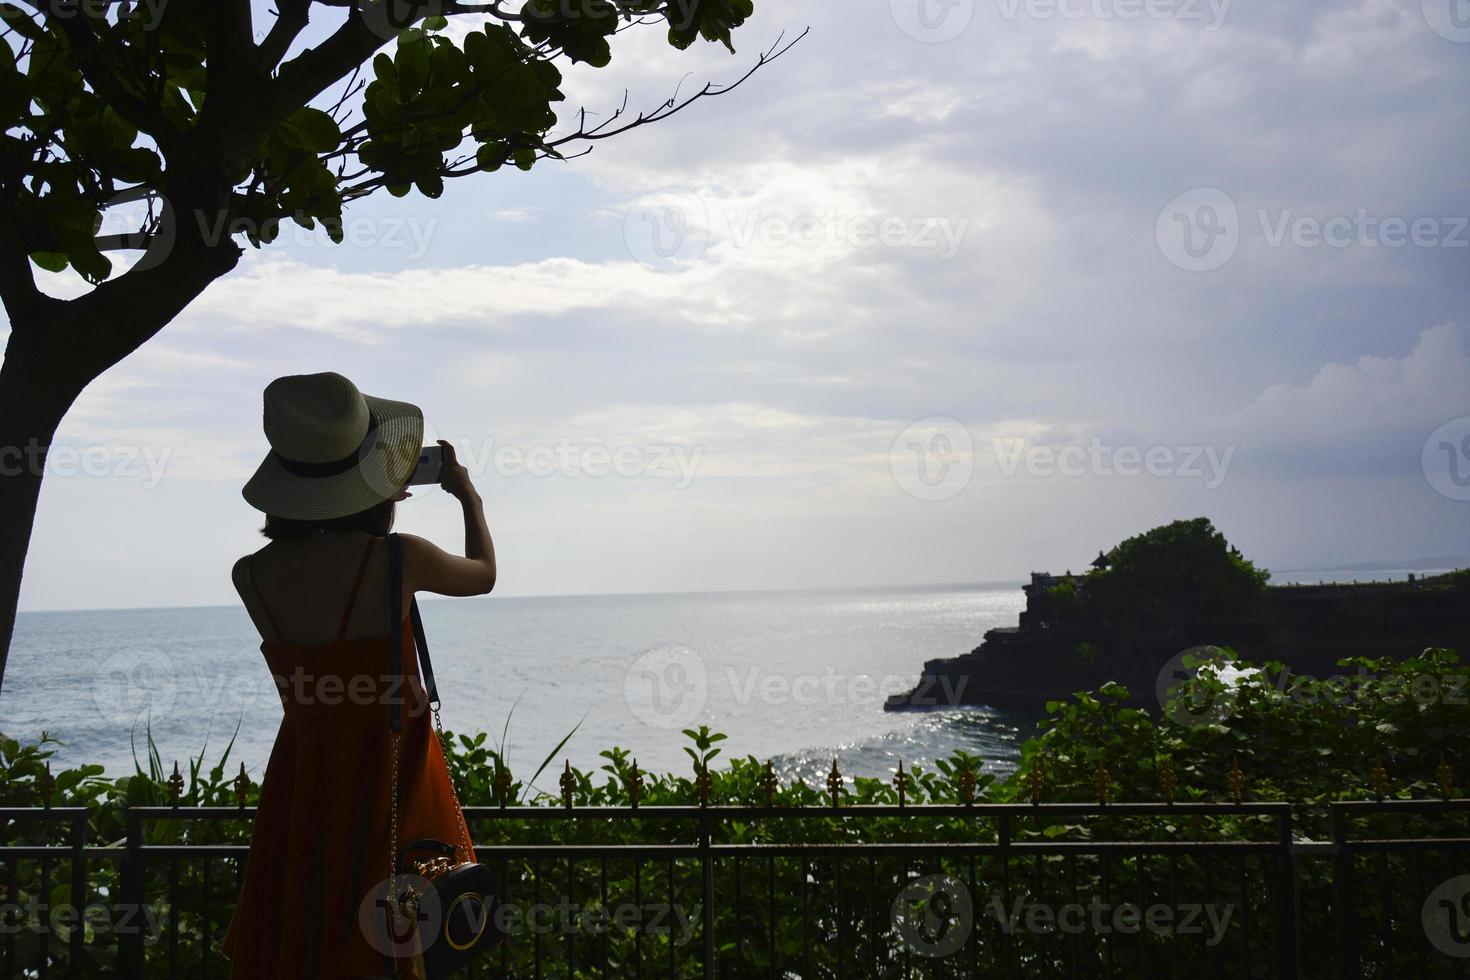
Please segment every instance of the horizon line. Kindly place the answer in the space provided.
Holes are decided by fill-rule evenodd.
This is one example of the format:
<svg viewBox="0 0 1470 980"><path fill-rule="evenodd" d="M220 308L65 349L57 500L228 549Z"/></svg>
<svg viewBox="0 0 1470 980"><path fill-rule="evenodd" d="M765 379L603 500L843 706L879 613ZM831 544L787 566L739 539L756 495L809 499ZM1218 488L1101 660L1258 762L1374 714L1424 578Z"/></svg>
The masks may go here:
<svg viewBox="0 0 1470 980"><path fill-rule="evenodd" d="M1029 576L1025 578L996 579L977 581L936 581L932 582L749 588L514 594L494 598L511 599L633 598L638 597L740 595L840 592L990 588L1020 588L1028 583ZM1363 567L1366 563L1333 566L1263 569L1270 575L1332 572L1344 574L1359 572L1449 573L1463 567L1464 557L1449 557L1454 564L1444 567L1427 565L1446 559L1416 559L1379 563L1371 567ZM235 608L239 603L203 603L167 606L148 605L88 607L55 607L17 610L17 615L66 613ZM440 596L428 592L421 601L432 602L453 599L485 599L485 596L462 597Z"/></svg>

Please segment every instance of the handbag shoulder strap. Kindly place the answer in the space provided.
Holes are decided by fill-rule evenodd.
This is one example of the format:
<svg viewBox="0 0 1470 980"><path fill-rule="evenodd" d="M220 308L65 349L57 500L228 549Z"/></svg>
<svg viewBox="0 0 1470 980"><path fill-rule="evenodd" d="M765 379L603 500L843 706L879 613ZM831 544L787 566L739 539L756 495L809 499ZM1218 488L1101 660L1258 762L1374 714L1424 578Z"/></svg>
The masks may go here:
<svg viewBox="0 0 1470 980"><path fill-rule="evenodd" d="M402 609L403 565L401 540L395 532L388 536L391 628L390 670L393 677L403 676L402 651L402 632L403 620ZM424 687L430 705L436 707L440 703L421 616L415 599L411 599L409 615ZM402 697L391 699L390 728L394 732L402 730Z"/></svg>

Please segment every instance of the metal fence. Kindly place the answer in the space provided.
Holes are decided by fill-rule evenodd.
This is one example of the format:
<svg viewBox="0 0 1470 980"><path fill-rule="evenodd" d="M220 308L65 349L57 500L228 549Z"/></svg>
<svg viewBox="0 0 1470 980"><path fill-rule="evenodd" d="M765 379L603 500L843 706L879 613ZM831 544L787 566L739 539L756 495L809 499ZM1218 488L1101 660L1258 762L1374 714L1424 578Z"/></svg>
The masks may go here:
<svg viewBox="0 0 1470 980"><path fill-rule="evenodd" d="M886 978L1004 976L1188 977L1467 975L1466 965L1427 932L1422 892L1466 864L1468 800L1333 804L1330 841L1307 841L1293 831L1292 806L1285 803L1175 803L778 806L466 807L478 858L496 871L509 939L484 961L480 974L510 977ZM90 842L89 811L79 808L0 808L6 835L0 846L0 879L5 886L4 976L222 977L229 971L218 946L239 890L253 807L129 807L120 840ZM1470 897L1448 895L1446 927L1470 929Z"/></svg>

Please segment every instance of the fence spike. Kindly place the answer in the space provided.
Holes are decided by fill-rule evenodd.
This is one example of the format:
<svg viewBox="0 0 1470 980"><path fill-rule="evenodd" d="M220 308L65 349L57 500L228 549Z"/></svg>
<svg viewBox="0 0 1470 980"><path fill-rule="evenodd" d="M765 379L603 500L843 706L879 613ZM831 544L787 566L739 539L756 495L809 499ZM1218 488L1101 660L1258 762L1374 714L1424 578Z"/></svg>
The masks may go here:
<svg viewBox="0 0 1470 980"><path fill-rule="evenodd" d="M1375 798L1380 801L1384 799L1388 791L1389 780L1384 758L1380 757L1378 761L1370 771L1369 778L1371 790Z"/></svg>
<svg viewBox="0 0 1470 980"><path fill-rule="evenodd" d="M636 757L632 763L631 771L626 780L626 786L632 807L636 810L642 797L644 786L643 778Z"/></svg>
<svg viewBox="0 0 1470 980"><path fill-rule="evenodd" d="M237 805L240 809L244 809L246 805L246 799L251 783L242 760L239 771L233 782L233 786L237 800Z"/></svg>
<svg viewBox="0 0 1470 980"><path fill-rule="evenodd" d="M184 780L180 772L178 763L175 761L172 775L167 780L170 791L171 801L171 805L176 808L180 805L182 793L184 785Z"/></svg>
<svg viewBox="0 0 1470 980"><path fill-rule="evenodd" d="M38 781L38 787L43 805L46 809L51 809L55 785L55 779L51 770L51 763L48 759L45 766L45 770Z"/></svg>
<svg viewBox="0 0 1470 980"><path fill-rule="evenodd" d="M1025 780L1032 805L1039 805L1042 799L1046 778L1041 758L1037 757L1032 766L1026 773Z"/></svg>
<svg viewBox="0 0 1470 980"><path fill-rule="evenodd" d="M573 795L577 786L577 780L570 767L570 761L566 759L564 771L559 778L559 783L562 793L564 807L569 810L573 808Z"/></svg>
<svg viewBox="0 0 1470 980"><path fill-rule="evenodd" d="M695 783L701 808L708 805L712 783L707 762L702 762L697 769Z"/></svg>
<svg viewBox="0 0 1470 980"><path fill-rule="evenodd" d="M958 789L962 802L967 806L973 804L977 782L977 776L967 761L957 774Z"/></svg>
<svg viewBox="0 0 1470 980"><path fill-rule="evenodd" d="M1158 778L1160 793L1165 803L1171 804L1175 802L1178 779L1173 767L1171 758L1166 757L1161 761Z"/></svg>
<svg viewBox="0 0 1470 980"><path fill-rule="evenodd" d="M764 797L765 805L769 807L774 804L774 796L779 786L779 781L774 772L773 763L768 760L760 777L759 784Z"/></svg>
<svg viewBox="0 0 1470 980"><path fill-rule="evenodd" d="M906 793L911 781L909 774L905 772L903 760L900 759L897 771L894 777L893 781L898 797L898 806L903 807L906 802Z"/></svg>
<svg viewBox="0 0 1470 980"><path fill-rule="evenodd" d="M1436 776L1442 799L1448 801L1453 797L1453 770L1446 760L1445 755L1441 752L1438 765L1436 769Z"/></svg>
<svg viewBox="0 0 1470 980"><path fill-rule="evenodd" d="M832 805L835 809L840 806L840 795L842 788L843 780L838 767L838 760L834 757L831 770L827 777L827 788L831 798Z"/></svg>
<svg viewBox="0 0 1470 980"><path fill-rule="evenodd" d="M1245 777L1240 767L1238 755L1232 759L1231 769L1227 775L1227 781L1235 804L1244 804Z"/></svg>
<svg viewBox="0 0 1470 980"><path fill-rule="evenodd" d="M1110 802L1111 790L1111 776L1105 764L1104 758L1100 757L1093 776L1094 790L1100 804L1105 806Z"/></svg>
<svg viewBox="0 0 1470 980"><path fill-rule="evenodd" d="M512 780L508 767L498 756L496 762L495 787L499 807L504 808L508 806L509 796Z"/></svg>

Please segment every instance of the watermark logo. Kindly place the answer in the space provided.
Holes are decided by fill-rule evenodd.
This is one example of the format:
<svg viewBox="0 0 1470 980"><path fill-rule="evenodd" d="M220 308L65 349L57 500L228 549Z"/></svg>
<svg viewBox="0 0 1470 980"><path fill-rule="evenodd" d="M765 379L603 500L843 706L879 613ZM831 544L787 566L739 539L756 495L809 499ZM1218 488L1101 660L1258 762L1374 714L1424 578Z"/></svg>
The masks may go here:
<svg viewBox="0 0 1470 980"><path fill-rule="evenodd" d="M1421 458L1423 472L1431 487L1446 498L1462 501L1470 501L1470 415L1445 422L1429 436L1424 445Z"/></svg>
<svg viewBox="0 0 1470 980"><path fill-rule="evenodd" d="M1233 0L998 0L999 8L1004 19L1013 20L1022 15L1034 20L1101 20L1133 21L1144 19L1159 21L1171 20L1183 23L1199 23L1207 32L1216 32L1222 29Z"/></svg>
<svg viewBox="0 0 1470 980"><path fill-rule="evenodd" d="M652 268L665 271L687 268L702 257L710 242L710 215L704 201L698 194L679 188L668 188L641 197L630 206L624 216L623 235L629 254L637 261Z"/></svg>
<svg viewBox="0 0 1470 980"><path fill-rule="evenodd" d="M1095 895L1086 903L1076 901L1055 905L1043 902L1029 902L1023 897L1016 898L1007 910L1000 895L994 895L989 905L991 913L1007 936L1022 931L1034 935L1079 935L1085 933L1101 936L1113 934L1134 935L1144 931L1160 936L1203 936L1206 946L1220 946L1229 930L1236 908L1233 903L1222 905L1191 903L1175 905L1156 903L1145 906L1130 902L1110 903Z"/></svg>
<svg viewBox="0 0 1470 980"><path fill-rule="evenodd" d="M422 875L408 873L380 882L365 895L359 904L358 923L364 937L372 948L386 956L396 958L412 956L438 937L443 919L438 894L430 881ZM406 899L411 895L411 899L395 904L395 896Z"/></svg>
<svg viewBox="0 0 1470 980"><path fill-rule="evenodd" d="M1427 938L1436 949L1448 956L1461 959L1470 958L1470 875L1461 875L1445 881L1430 892L1422 906L1421 919Z"/></svg>
<svg viewBox="0 0 1470 980"><path fill-rule="evenodd" d="M923 43L942 43L955 39L965 32L974 17L976 6L975 0L890 0L890 11L895 24L908 36Z"/></svg>
<svg viewBox="0 0 1470 980"><path fill-rule="evenodd" d="M1233 715L1235 710L1235 696L1229 686L1217 687L1214 677L1205 682L1199 681L1201 665L1209 663L1219 666L1227 663L1227 655L1221 648L1206 645L1192 647L1177 654L1166 663L1157 675L1156 694L1158 704L1164 715L1177 725L1193 727L1221 724Z"/></svg>
<svg viewBox="0 0 1470 980"><path fill-rule="evenodd" d="M693 722L704 708L708 697L708 678L704 661L692 650L684 646L670 645L647 651L636 659L627 672L624 688L625 701L635 717L650 727L671 730L685 728Z"/></svg>
<svg viewBox="0 0 1470 980"><path fill-rule="evenodd" d="M142 271L159 266L171 253L177 240L177 221L174 210L167 197L142 185L118 192L100 207L101 220L96 236L96 244L99 251L129 250L142 252L130 271Z"/></svg>
<svg viewBox="0 0 1470 980"><path fill-rule="evenodd" d="M1071 445L1060 448L1028 445L1025 438L992 438L992 447L1001 474L1008 479L1023 469L1031 477L1062 476L1072 478L1090 476L1102 478L1151 476L1201 480L1207 490L1216 490L1223 484L1235 452L1235 446L1223 447L1192 445L1111 446L1094 437L1086 446Z"/></svg>
<svg viewBox="0 0 1470 980"><path fill-rule="evenodd" d="M730 213L727 217L730 242L740 249L758 245L768 249L797 248L812 250L824 248L851 250L881 248L929 251L945 262L959 253L969 227L969 219L940 216L846 215L834 211L797 215L769 213L758 208Z"/></svg>
<svg viewBox="0 0 1470 980"><path fill-rule="evenodd" d="M154 647L128 647L113 653L104 660L94 673L93 696L96 707L110 721L120 726L131 725L142 715L159 716L166 714L173 706L178 687L174 664L166 654Z"/></svg>
<svg viewBox="0 0 1470 980"><path fill-rule="evenodd" d="M900 432L890 447L889 460L890 471L897 485L911 496L924 501L938 501L948 499L960 493L969 483L974 469L974 443L969 431L963 422L951 417L935 416L914 422Z"/></svg>
<svg viewBox="0 0 1470 980"><path fill-rule="evenodd" d="M143 945L152 946L161 939L171 917L169 906L150 903L140 905L132 903L110 904L95 901L79 907L70 903L52 903L33 891L0 895L0 936L11 937L29 933L45 947L49 937L56 937L65 942L79 929L88 935L88 940L105 936L141 936Z"/></svg>
<svg viewBox="0 0 1470 980"><path fill-rule="evenodd" d="M360 6L361 23L383 40L392 40L405 30L412 27L424 18L443 15L445 4L440 0L368 0Z"/></svg>
<svg viewBox="0 0 1470 980"><path fill-rule="evenodd" d="M114 0L51 0L42 4L37 4L49 21L57 22L75 18L83 18L94 21L106 21L111 14L124 23L131 21L139 23L144 31L151 31L158 28L170 0L140 0L136 3L120 5Z"/></svg>
<svg viewBox="0 0 1470 980"><path fill-rule="evenodd" d="M1442 38L1457 43L1470 43L1470 0L1422 0L1423 15L1432 30Z"/></svg>
<svg viewBox="0 0 1470 980"><path fill-rule="evenodd" d="M105 445L77 446L62 444L48 446L33 437L23 446L0 446L0 477L12 477L27 473L54 478L67 478L76 476L125 478L138 480L142 489L154 489L163 479L172 451L172 447Z"/></svg>
<svg viewBox="0 0 1470 980"><path fill-rule="evenodd" d="M891 923L905 947L917 955L928 958L945 957L961 949L968 940L974 924L974 910L971 895L964 883L948 875L932 875L914 880L904 887L895 898L890 911Z"/></svg>
<svg viewBox="0 0 1470 980"><path fill-rule="evenodd" d="M1178 268L1191 272L1205 272L1217 270L1230 261L1239 246L1241 227L1238 208L1229 194L1217 188L1207 187L1191 190L1177 196L1164 207L1156 222L1155 236L1159 248L1167 260Z"/></svg>

